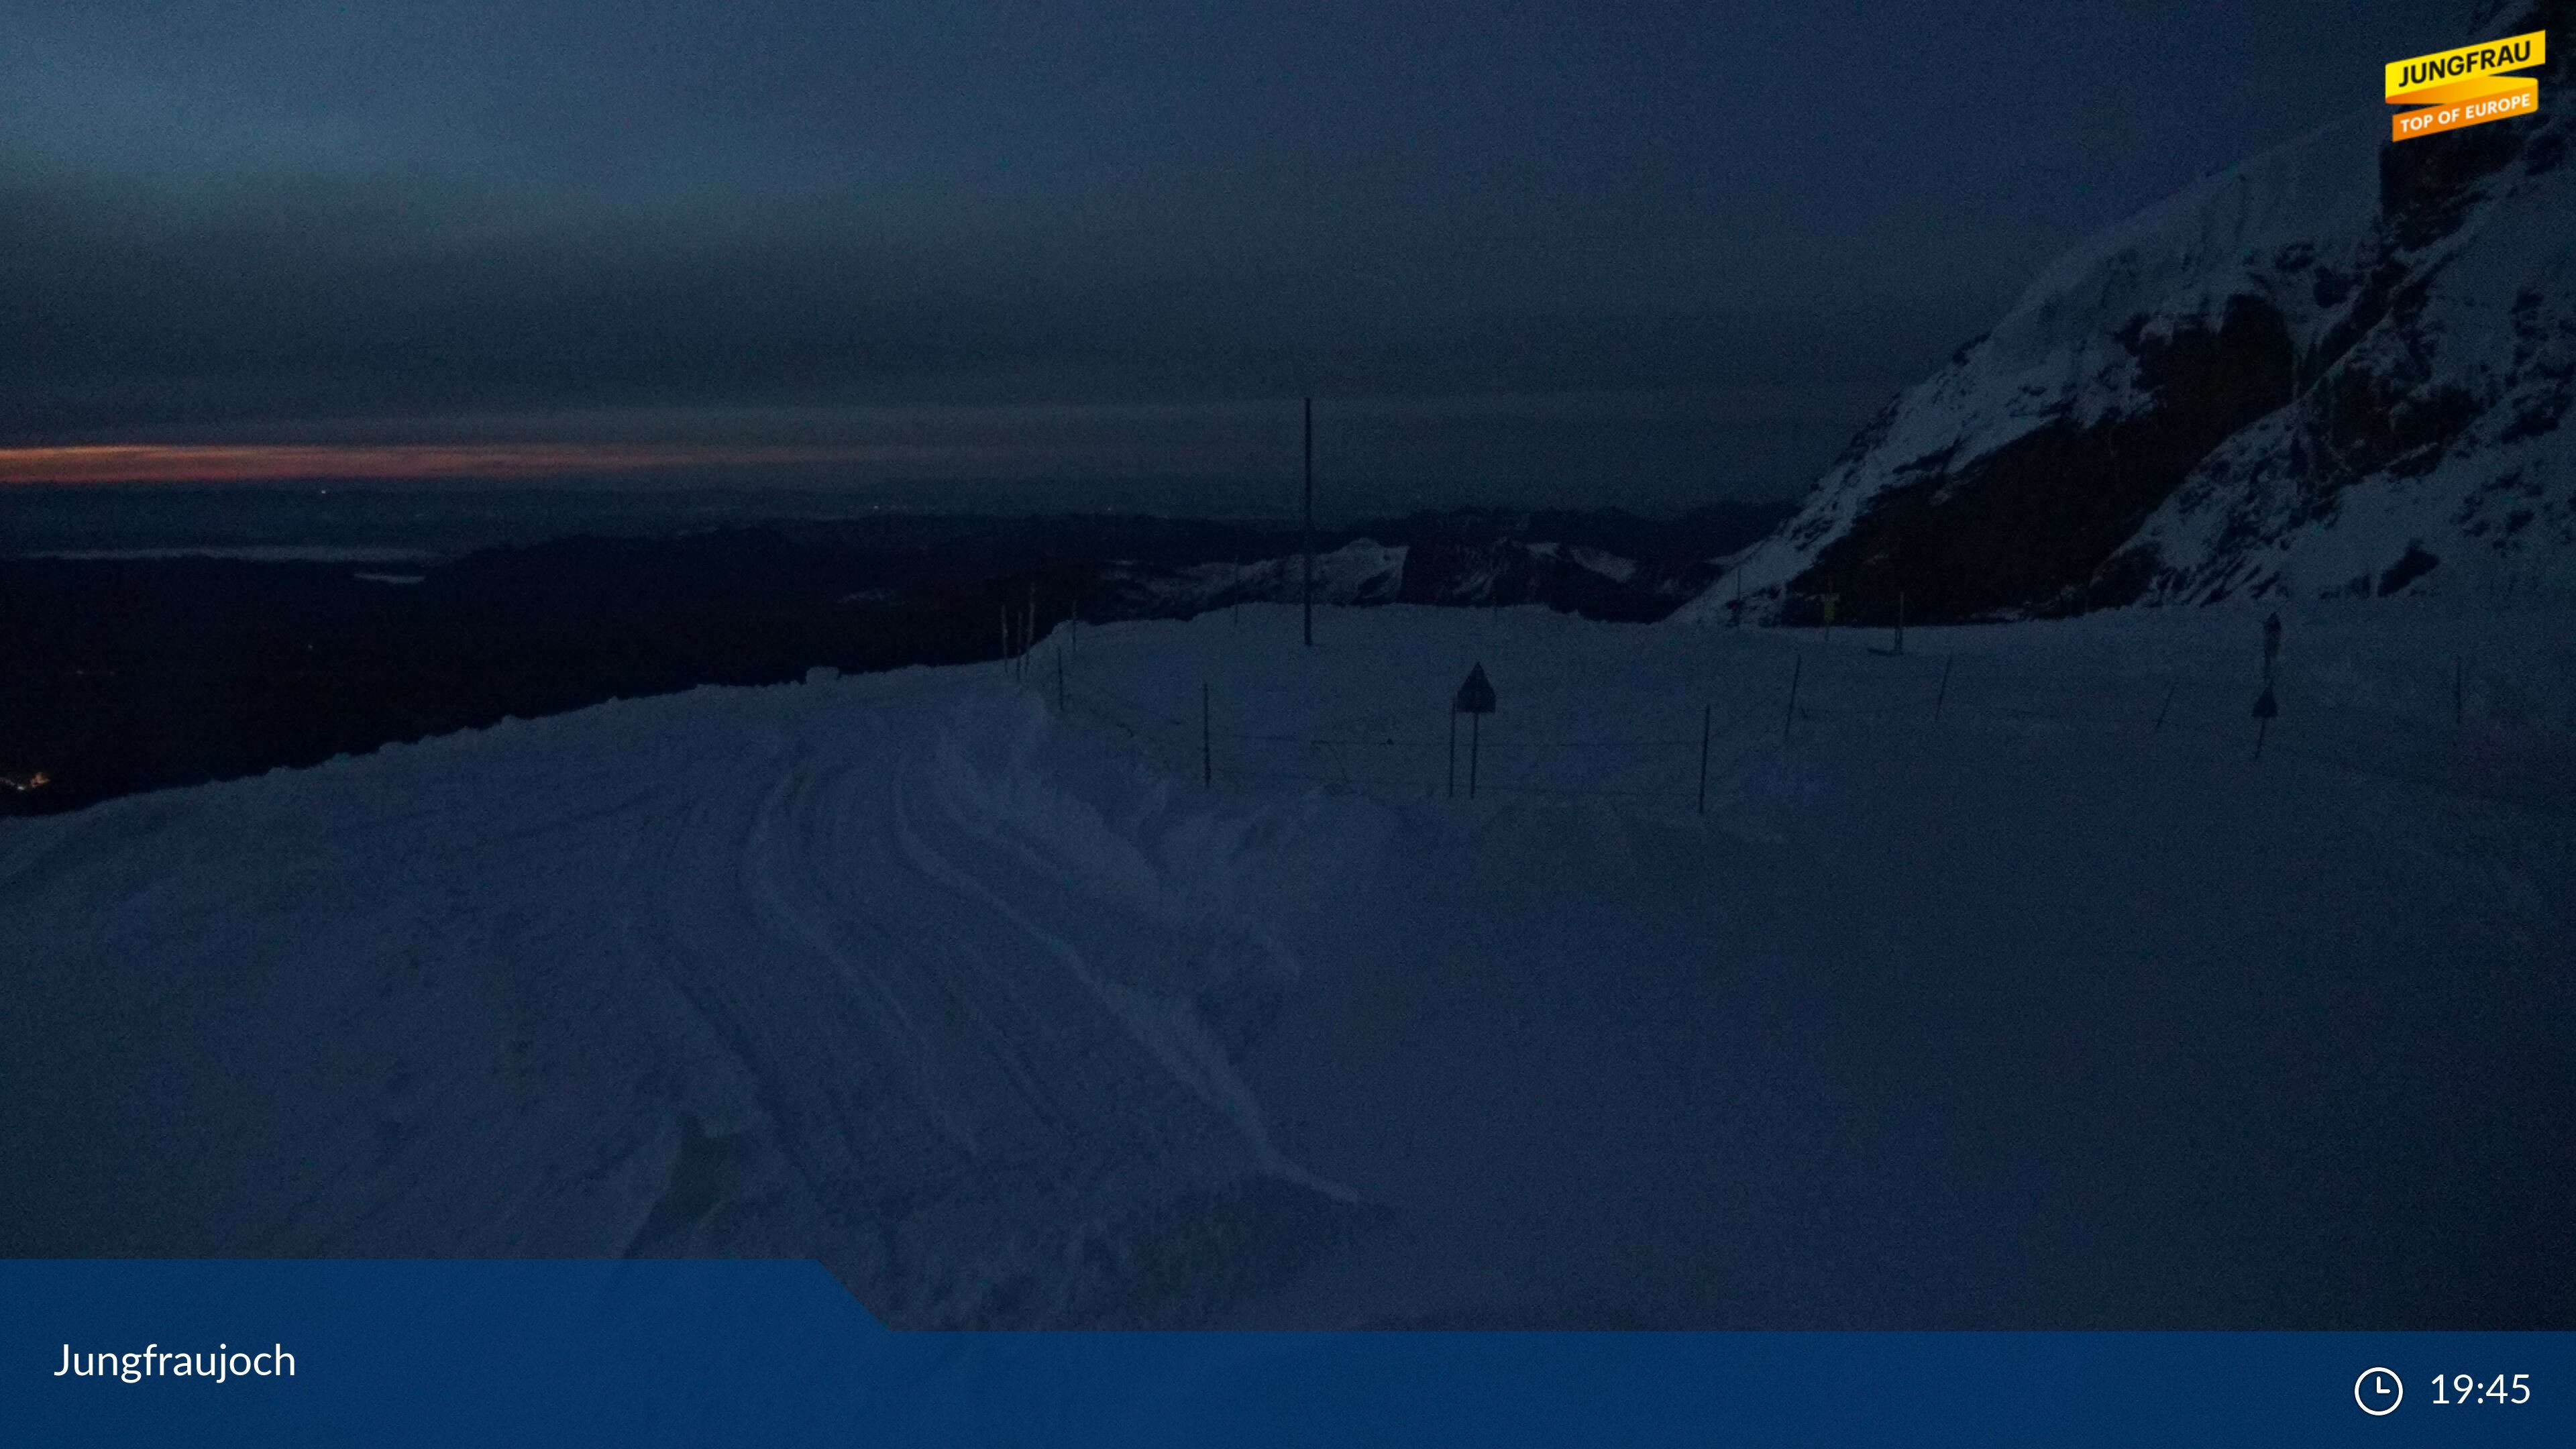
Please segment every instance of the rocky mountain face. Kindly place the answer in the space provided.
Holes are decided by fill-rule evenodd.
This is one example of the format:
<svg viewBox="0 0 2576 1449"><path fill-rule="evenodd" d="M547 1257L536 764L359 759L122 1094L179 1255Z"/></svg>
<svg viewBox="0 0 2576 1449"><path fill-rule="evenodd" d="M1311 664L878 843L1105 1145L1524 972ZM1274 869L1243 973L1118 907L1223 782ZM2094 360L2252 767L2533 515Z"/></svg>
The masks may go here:
<svg viewBox="0 0 2576 1449"><path fill-rule="evenodd" d="M2576 395L2576 100L2562 46L2540 69L2540 115L2392 144L2385 108L2356 114L2211 178L2079 247L2041 275L1997 327L1898 398L1856 437L1787 523L1676 616L1723 621L1741 598L1746 618L1791 623L1816 619L1830 597L1844 620L1922 622L2058 615L2114 606L2576 586L2576 433L2562 426ZM2465 13L2454 44L2538 30L2569 36L2576 0L2486 0Z"/></svg>

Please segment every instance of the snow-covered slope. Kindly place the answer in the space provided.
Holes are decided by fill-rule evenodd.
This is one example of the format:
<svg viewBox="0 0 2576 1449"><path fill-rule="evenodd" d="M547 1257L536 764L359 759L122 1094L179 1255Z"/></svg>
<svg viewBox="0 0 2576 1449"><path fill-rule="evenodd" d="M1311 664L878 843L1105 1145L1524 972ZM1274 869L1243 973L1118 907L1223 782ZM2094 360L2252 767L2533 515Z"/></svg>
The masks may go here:
<svg viewBox="0 0 2576 1449"><path fill-rule="evenodd" d="M1023 672L985 665L623 702L272 775L0 824L0 1243L15 1254L775 1254L818 1257L898 1324L2563 1325L2576 1313L2565 1262L2576 1009L2563 881L2576 875L2576 668L2566 614L2459 620L2401 601L2294 613L2266 754L2251 751L2252 613L2226 608L1912 634L1907 657L1873 654L1880 637L1610 626L1532 609L1334 608L1302 649L1294 606L1062 631ZM1477 799L1444 790L1447 698L1477 661L1500 695L1474 739Z"/></svg>
<svg viewBox="0 0 2576 1449"><path fill-rule="evenodd" d="M2083 245L2045 271L1993 331L1893 402L1855 441L1773 539L1678 615L1699 622L1726 618L1738 596L1755 619L1812 620L1830 594L1844 619L1892 619L1900 592L1916 621L2071 612L2121 604L2434 591L2500 594L2509 586L2576 587L2576 447L2562 424L2576 395L2576 175L2564 61L2541 70L2542 116L2392 145L2384 108L2356 114L2208 180ZM2476 5L2459 41L2544 28L2565 35L2576 9L2568 0Z"/></svg>

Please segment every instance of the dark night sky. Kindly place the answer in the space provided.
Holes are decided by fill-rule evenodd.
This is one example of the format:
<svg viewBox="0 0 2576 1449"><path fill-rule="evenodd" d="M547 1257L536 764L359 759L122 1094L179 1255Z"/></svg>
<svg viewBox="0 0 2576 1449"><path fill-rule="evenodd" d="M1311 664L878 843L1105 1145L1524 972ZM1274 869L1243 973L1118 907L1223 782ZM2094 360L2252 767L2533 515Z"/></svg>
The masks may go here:
<svg viewBox="0 0 2576 1449"><path fill-rule="evenodd" d="M2457 4L2071 0L2048 4L1488 3L1121 4L414 0L404 5L3 2L0 30L0 444L639 442L849 448L847 472L1252 475L1294 467L1294 395L1319 393L1337 475L1382 486L1652 504L1800 487L1883 399L1985 327L2054 251L2210 171L2377 99L2381 62L2466 42Z"/></svg>

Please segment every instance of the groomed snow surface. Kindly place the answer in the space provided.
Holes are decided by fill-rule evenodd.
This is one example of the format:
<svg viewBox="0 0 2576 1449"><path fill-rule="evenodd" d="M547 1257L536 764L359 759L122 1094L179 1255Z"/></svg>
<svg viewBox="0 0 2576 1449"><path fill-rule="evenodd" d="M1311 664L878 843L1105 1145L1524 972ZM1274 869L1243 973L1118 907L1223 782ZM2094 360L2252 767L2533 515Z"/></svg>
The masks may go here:
<svg viewBox="0 0 2576 1449"><path fill-rule="evenodd" d="M2433 615L2397 602L2289 617L2274 720L2255 758L2259 616L2220 608L1973 629L1865 633L1602 625L1533 610L1323 609L1307 651L1292 606L1058 632L1025 662L627 701L246 781L119 800L67 817L0 821L0 1242L25 1255L782 1255L819 1257L884 1318L909 1326L2562 1326L2576 1322L2575 1174L2576 614ZM1447 699L1481 661L1500 709L1458 738L1458 798L1447 795ZM1706 815L1697 812L1703 707L1711 724Z"/></svg>

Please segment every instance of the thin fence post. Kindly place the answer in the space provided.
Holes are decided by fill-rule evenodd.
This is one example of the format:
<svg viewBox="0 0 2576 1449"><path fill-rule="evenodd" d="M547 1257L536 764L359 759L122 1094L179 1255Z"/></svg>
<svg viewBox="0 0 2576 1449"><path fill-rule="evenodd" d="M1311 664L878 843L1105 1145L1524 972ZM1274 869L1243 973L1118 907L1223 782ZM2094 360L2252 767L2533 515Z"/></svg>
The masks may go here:
<svg viewBox="0 0 2576 1449"><path fill-rule="evenodd" d="M1202 691L1202 729L1203 785L1212 787L1212 742L1210 684L1203 680Z"/></svg>
<svg viewBox="0 0 2576 1449"><path fill-rule="evenodd" d="M1941 717L1952 670L1955 664L1955 652L1946 658L1934 709L1933 718L1936 723Z"/></svg>
<svg viewBox="0 0 2576 1449"><path fill-rule="evenodd" d="M1803 654L1797 656L1793 669L1793 677L1784 721L1783 738L1784 746L1789 743L1796 710L1797 699L1803 667Z"/></svg>
<svg viewBox="0 0 2576 1449"><path fill-rule="evenodd" d="M2167 690L2164 695L2151 733L2160 733L2165 724L2171 703L2178 686L2176 682L2169 681Z"/></svg>
<svg viewBox="0 0 2576 1449"><path fill-rule="evenodd" d="M1698 791L1696 812L1704 817L1707 788L1710 738L1713 712L1713 705L1704 704L1702 733L1700 743Z"/></svg>

